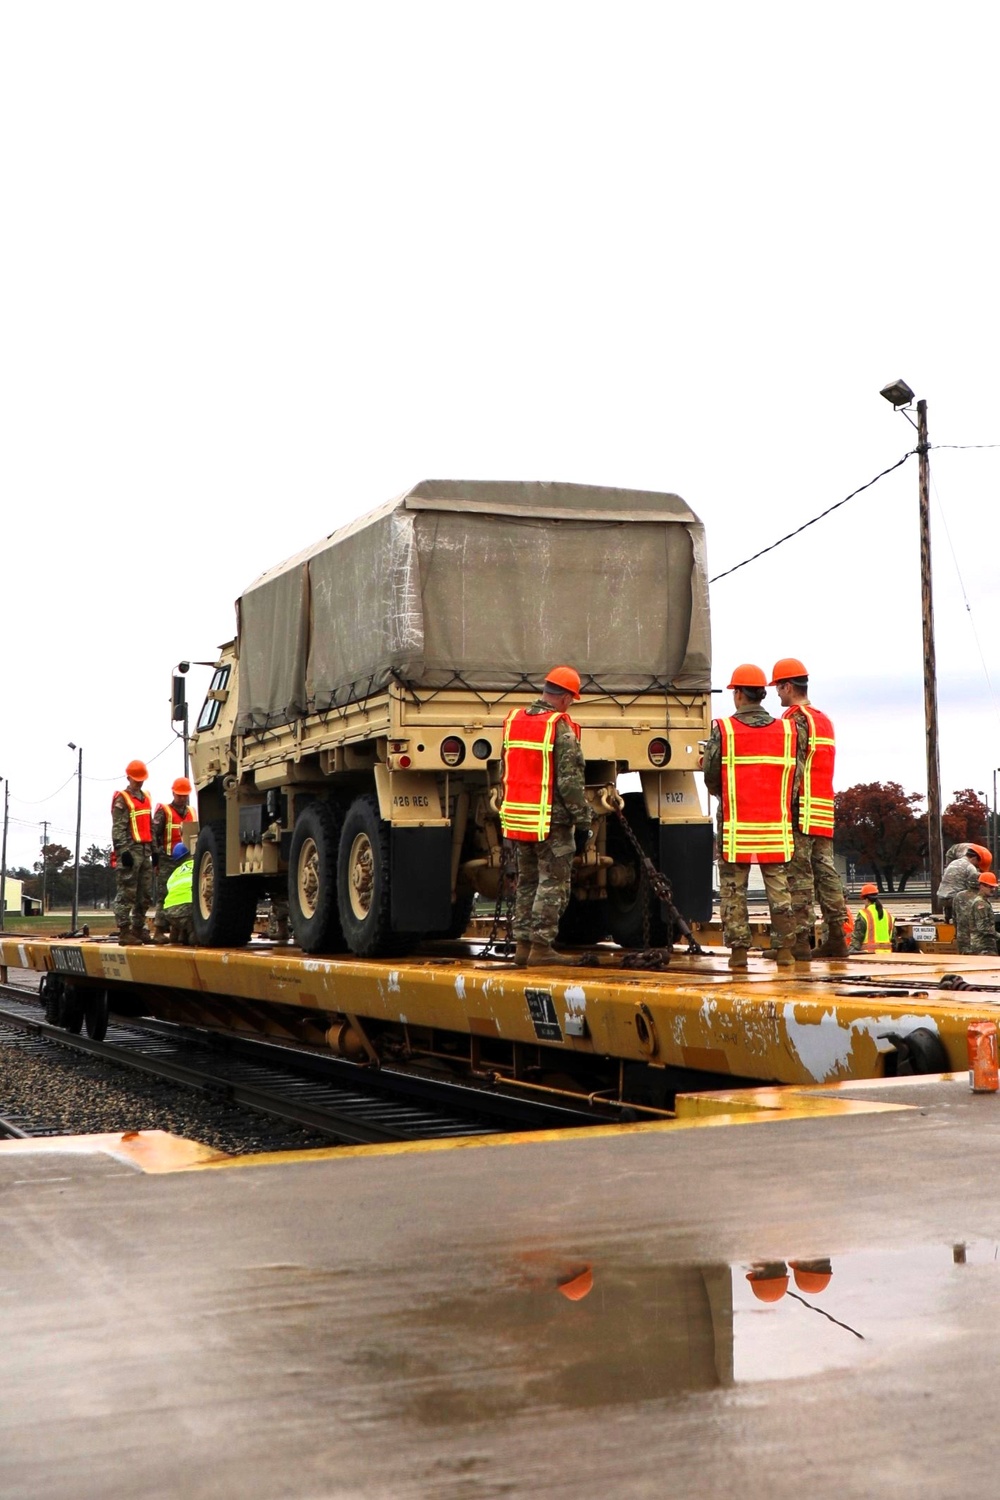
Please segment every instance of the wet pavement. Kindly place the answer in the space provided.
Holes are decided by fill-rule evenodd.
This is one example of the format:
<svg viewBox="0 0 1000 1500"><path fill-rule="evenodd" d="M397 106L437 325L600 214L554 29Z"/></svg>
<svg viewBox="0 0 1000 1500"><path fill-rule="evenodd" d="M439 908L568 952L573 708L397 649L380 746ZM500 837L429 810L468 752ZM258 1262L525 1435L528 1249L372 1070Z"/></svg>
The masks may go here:
<svg viewBox="0 0 1000 1500"><path fill-rule="evenodd" d="M909 1106L871 1114L639 1129L480 1147L358 1151L308 1160L147 1175L117 1156L0 1150L3 1251L0 1290L0 1494L6 1497L354 1497L629 1496L994 1496L1000 1323L1000 1097L971 1096L963 1079L902 1082L837 1091Z"/></svg>

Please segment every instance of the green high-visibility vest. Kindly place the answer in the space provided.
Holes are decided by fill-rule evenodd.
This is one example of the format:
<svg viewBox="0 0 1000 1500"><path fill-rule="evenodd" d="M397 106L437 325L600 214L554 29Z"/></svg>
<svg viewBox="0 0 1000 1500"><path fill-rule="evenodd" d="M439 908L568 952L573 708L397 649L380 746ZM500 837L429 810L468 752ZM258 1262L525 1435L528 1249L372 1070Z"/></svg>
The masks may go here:
<svg viewBox="0 0 1000 1500"><path fill-rule="evenodd" d="M193 858L189 858L180 864L169 877L163 904L165 910L192 902L193 882Z"/></svg>

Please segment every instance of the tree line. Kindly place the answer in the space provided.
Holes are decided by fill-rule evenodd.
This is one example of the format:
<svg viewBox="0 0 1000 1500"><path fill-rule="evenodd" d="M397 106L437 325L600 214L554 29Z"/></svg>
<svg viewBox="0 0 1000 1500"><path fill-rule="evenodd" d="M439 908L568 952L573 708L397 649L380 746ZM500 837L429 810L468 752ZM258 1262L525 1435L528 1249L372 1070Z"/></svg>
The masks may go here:
<svg viewBox="0 0 1000 1500"><path fill-rule="evenodd" d="M835 794L835 850L855 862L865 877L873 879L882 893L903 892L910 877L925 869L928 857L927 814L919 809L923 799L919 794L907 794L898 782L858 784ZM953 801L943 810L942 823L944 848L959 842L974 842L990 846L993 818L986 804L972 788L953 792Z"/></svg>
<svg viewBox="0 0 1000 1500"><path fill-rule="evenodd" d="M7 871L8 878L22 881L24 894L41 900L44 895L46 909L72 905L75 867L71 850L58 843L42 845L40 859L31 867L15 867ZM80 858L80 905L88 907L113 904L115 891L115 876L111 864L112 847L91 846Z"/></svg>

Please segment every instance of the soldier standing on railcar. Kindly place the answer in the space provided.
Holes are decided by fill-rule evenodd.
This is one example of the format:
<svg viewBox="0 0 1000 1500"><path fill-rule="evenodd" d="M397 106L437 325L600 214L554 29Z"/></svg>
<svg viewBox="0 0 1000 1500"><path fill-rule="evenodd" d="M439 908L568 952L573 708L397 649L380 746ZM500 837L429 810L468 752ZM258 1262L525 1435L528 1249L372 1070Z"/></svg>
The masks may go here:
<svg viewBox="0 0 1000 1500"><path fill-rule="evenodd" d="M503 800L500 813L504 836L518 844L518 875L514 921L515 961L519 968L574 963L576 959L553 950L559 920L569 901L573 857L592 838L592 813L585 797L585 765L580 743L580 729L568 713L571 703L580 697L580 676L572 667L558 666L548 673L540 699L525 708L515 709L505 720L503 746Z"/></svg>
<svg viewBox="0 0 1000 1500"><path fill-rule="evenodd" d="M848 955L844 926L847 917L844 890L833 859L835 731L831 720L809 702L807 669L799 659L785 657L775 663L770 686L775 687L786 718L794 723L797 740L796 766L793 796L794 852L789 867L788 882L794 910L796 929L794 959L807 962L812 956L843 959ZM827 941L814 953L810 941L815 929L815 902L818 898L828 931Z"/></svg>
<svg viewBox="0 0 1000 1500"><path fill-rule="evenodd" d="M116 898L114 907L120 945L150 942L146 927L146 914L152 899L152 877L159 860L152 837L152 801L142 786L149 773L143 761L133 760L126 766L127 788L115 793L112 800L112 858L116 873Z"/></svg>
<svg viewBox="0 0 1000 1500"><path fill-rule="evenodd" d="M718 829L721 914L731 969L745 969L751 939L747 903L750 863L760 864L774 932L780 943L774 954L778 965L791 966L794 922L787 878L787 864L793 852L791 799L795 760L794 728L785 720L775 720L761 705L766 692L766 676L760 667L747 663L735 668L730 684L736 711L731 717L714 720L704 759L703 771L708 792L720 799Z"/></svg>
<svg viewBox="0 0 1000 1500"><path fill-rule="evenodd" d="M183 776L175 779L172 785L172 801L167 804L158 804L154 810L152 823L153 841L160 861L158 898L154 915L154 941L166 942L170 923L164 913L164 901L168 876L173 868L173 850L185 837L184 825L193 821L194 815L188 803L193 789L189 779Z"/></svg>

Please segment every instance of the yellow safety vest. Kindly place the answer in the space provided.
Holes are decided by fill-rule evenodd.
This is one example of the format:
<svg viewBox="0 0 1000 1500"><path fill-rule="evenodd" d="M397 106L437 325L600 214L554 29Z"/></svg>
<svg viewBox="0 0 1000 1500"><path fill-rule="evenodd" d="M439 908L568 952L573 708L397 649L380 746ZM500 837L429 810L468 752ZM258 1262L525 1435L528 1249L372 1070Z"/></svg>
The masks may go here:
<svg viewBox="0 0 1000 1500"><path fill-rule="evenodd" d="M168 879L166 893L163 904L164 910L191 903L193 898L193 857L183 861L173 872Z"/></svg>
<svg viewBox="0 0 1000 1500"><path fill-rule="evenodd" d="M866 905L859 914L865 918L866 932L862 952L891 951L891 939L895 921L887 909L883 907L883 917L879 919L876 909L870 905Z"/></svg>

